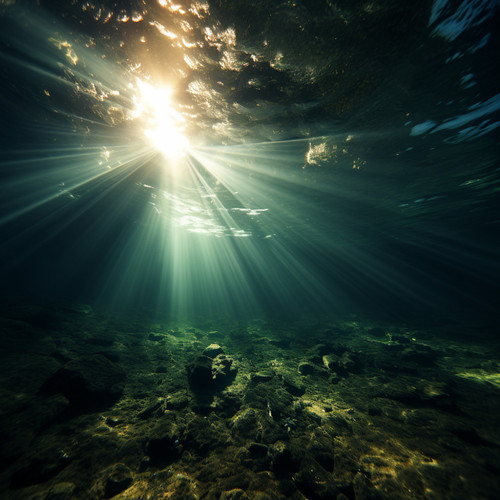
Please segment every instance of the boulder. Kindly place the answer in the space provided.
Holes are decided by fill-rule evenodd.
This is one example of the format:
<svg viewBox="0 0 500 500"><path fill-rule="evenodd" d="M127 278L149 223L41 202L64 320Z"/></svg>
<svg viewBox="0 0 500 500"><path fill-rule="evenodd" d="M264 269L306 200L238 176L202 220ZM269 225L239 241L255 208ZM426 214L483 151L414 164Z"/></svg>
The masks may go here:
<svg viewBox="0 0 500 500"><path fill-rule="evenodd" d="M132 474L129 468L125 464L117 463L109 470L109 474L106 480L104 496L106 498L110 498L120 493L129 487L132 482Z"/></svg>
<svg viewBox="0 0 500 500"><path fill-rule="evenodd" d="M70 410L87 410L110 405L120 397L123 391L125 378L125 372L120 366L99 354L93 354L80 357L68 362L48 379L41 387L41 391L49 395L62 393L69 402Z"/></svg>
<svg viewBox="0 0 500 500"><path fill-rule="evenodd" d="M15 489L45 482L54 477L67 466L71 463L72 459L64 452L60 450L53 449L46 452L41 456L37 456L13 473L10 482L10 486Z"/></svg>
<svg viewBox="0 0 500 500"><path fill-rule="evenodd" d="M224 352L220 345L213 343L206 347L203 352L203 355L213 359L214 358L220 354L224 354Z"/></svg>
<svg viewBox="0 0 500 500"><path fill-rule="evenodd" d="M212 358L203 355L200 356L192 363L187 367L188 382L190 387L193 392L202 392L210 390L213 388L212 366Z"/></svg>
<svg viewBox="0 0 500 500"><path fill-rule="evenodd" d="M75 489L75 485L70 482L62 482L54 485L49 491L43 500L71 500L73 497L73 493Z"/></svg>

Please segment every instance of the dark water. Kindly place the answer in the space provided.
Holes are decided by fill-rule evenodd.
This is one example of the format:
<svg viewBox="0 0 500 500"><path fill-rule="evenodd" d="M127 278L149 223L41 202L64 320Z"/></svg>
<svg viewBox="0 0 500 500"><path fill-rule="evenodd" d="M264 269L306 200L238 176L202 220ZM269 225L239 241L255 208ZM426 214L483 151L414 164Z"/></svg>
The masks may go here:
<svg viewBox="0 0 500 500"><path fill-rule="evenodd" d="M500 461L499 262L499 0L362 0L58 1L0 0L0 497L12 499L249 499L494 499L499 488Z"/></svg>
<svg viewBox="0 0 500 500"><path fill-rule="evenodd" d="M2 271L4 293L48 297L126 307L148 306L169 314L259 314L264 311L290 315L291 311L432 316L461 313L487 316L495 313L498 296L498 65L497 2L272 2L150 3L40 3L2 2L2 208ZM176 173L143 133L155 106L139 117L136 110L142 103L138 80L173 89L172 105L191 144Z"/></svg>

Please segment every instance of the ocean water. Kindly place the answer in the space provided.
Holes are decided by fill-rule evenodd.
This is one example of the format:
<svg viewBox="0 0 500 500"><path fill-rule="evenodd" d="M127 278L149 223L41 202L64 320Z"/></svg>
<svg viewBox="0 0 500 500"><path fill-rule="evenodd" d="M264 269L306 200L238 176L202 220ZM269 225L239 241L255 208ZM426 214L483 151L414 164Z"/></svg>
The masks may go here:
<svg viewBox="0 0 500 500"><path fill-rule="evenodd" d="M0 0L0 388L0 497L21 499L166 498L263 499L496 498L500 470L499 251L499 4L498 0L252 1L133 0L109 2Z"/></svg>

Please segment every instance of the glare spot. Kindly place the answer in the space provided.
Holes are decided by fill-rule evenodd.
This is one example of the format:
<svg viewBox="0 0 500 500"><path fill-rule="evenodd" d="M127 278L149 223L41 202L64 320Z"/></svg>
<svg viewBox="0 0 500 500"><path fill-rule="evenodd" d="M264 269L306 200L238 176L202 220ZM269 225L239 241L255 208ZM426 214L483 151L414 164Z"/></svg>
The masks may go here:
<svg viewBox="0 0 500 500"><path fill-rule="evenodd" d="M156 88L143 81L139 81L138 85L140 92L140 98L136 104L135 116L143 118L145 123L144 128L144 133L152 145L163 154L166 158L173 159L179 158L185 154L189 145L187 138L183 135L182 130L185 121L182 115L173 109L171 101L171 90L167 87Z"/></svg>

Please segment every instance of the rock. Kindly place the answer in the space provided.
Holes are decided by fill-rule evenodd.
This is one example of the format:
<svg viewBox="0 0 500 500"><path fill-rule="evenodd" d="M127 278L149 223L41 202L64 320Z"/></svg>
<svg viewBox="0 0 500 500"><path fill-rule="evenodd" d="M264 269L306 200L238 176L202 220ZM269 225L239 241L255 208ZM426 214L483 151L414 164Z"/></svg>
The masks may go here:
<svg viewBox="0 0 500 500"><path fill-rule="evenodd" d="M224 352L220 345L213 343L206 347L203 352L203 355L213 359L214 358L221 354L224 354Z"/></svg>
<svg viewBox="0 0 500 500"><path fill-rule="evenodd" d="M356 500L375 500L379 498L379 494L369 479L361 472L357 472L355 476L352 484L355 495Z"/></svg>
<svg viewBox="0 0 500 500"><path fill-rule="evenodd" d="M455 408L455 404L450 386L446 382L440 381L424 381L419 387L419 396L423 403L445 409L451 409Z"/></svg>
<svg viewBox="0 0 500 500"><path fill-rule="evenodd" d="M256 457L261 457L267 455L268 449L269 448L265 445L260 443L251 443L248 448L251 457L255 458Z"/></svg>
<svg viewBox="0 0 500 500"><path fill-rule="evenodd" d="M354 353L346 351L342 355L339 362L339 365L344 372L358 373L361 370L362 366L360 358Z"/></svg>
<svg viewBox="0 0 500 500"><path fill-rule="evenodd" d="M242 403L239 395L228 391L223 391L220 395L216 396L216 397L212 405L213 410L218 414L223 416L227 418L230 418L234 416L240 408Z"/></svg>
<svg viewBox="0 0 500 500"><path fill-rule="evenodd" d="M288 434L286 429L280 425L276 421L271 418L266 410L257 410L253 408L248 408L239 412L232 418L231 429L233 436L240 439L248 439L266 444L270 444L280 439L288 439Z"/></svg>
<svg viewBox="0 0 500 500"><path fill-rule="evenodd" d="M28 464L14 472L11 477L10 486L15 489L24 487L44 482L54 477L62 470L72 462L71 458L64 452L60 450L50 450L43 456L32 459Z"/></svg>
<svg viewBox="0 0 500 500"><path fill-rule="evenodd" d="M334 354L327 354L322 357L322 360L324 365L327 369L336 373L338 372L340 368L339 364L340 360L339 356L338 356Z"/></svg>
<svg viewBox="0 0 500 500"><path fill-rule="evenodd" d="M306 361L307 362L303 362L299 363L298 368L299 372L303 375L311 375L316 373L317 372L317 368L313 363Z"/></svg>
<svg viewBox="0 0 500 500"><path fill-rule="evenodd" d="M273 377L274 375L272 372L268 371L258 371L260 372L252 373L251 376L251 381L254 383L262 383L270 381Z"/></svg>
<svg viewBox="0 0 500 500"><path fill-rule="evenodd" d="M368 329L368 333L373 336L378 338L385 337L386 333L384 329L379 327L376 327Z"/></svg>
<svg viewBox="0 0 500 500"><path fill-rule="evenodd" d="M405 349L400 353L400 359L405 362L409 362L416 363L423 366L434 366L437 355L433 350L429 351L420 347L416 345Z"/></svg>
<svg viewBox="0 0 500 500"><path fill-rule="evenodd" d="M237 372L237 368L234 366L233 359L223 354L218 354L214 359L212 365L212 376L214 383L214 387L218 390L220 390L233 382L236 376Z"/></svg>
<svg viewBox="0 0 500 500"><path fill-rule="evenodd" d="M293 440L289 443L279 442L273 445L269 450L269 454L271 458L271 469L278 479L287 478L291 478L295 472L299 471L300 464L305 455L305 451L302 445L303 444Z"/></svg>
<svg viewBox="0 0 500 500"><path fill-rule="evenodd" d="M308 355L309 355L320 360L323 356L328 354L332 352L332 344L320 343L322 344L317 344L311 348L307 351Z"/></svg>
<svg viewBox="0 0 500 500"><path fill-rule="evenodd" d="M120 397L124 387L125 373L122 368L105 357L99 354L79 357L67 363L46 381L42 386L41 391L50 395L60 393L64 395L69 402L71 410L85 410L110 405Z"/></svg>
<svg viewBox="0 0 500 500"><path fill-rule="evenodd" d="M249 500L248 496L244 490L238 488L234 488L234 489L226 491L223 492L219 498L221 499L219 500Z"/></svg>
<svg viewBox="0 0 500 500"><path fill-rule="evenodd" d="M212 359L207 356L199 356L194 362L187 367L188 381L190 387L193 392L202 392L211 390L213 388L212 365Z"/></svg>
<svg viewBox="0 0 500 500"><path fill-rule="evenodd" d="M307 446L307 454L311 456L317 462L328 472L333 472L334 462L334 439L325 431L319 428L314 430L311 436L311 438Z"/></svg>
<svg viewBox="0 0 500 500"><path fill-rule="evenodd" d="M247 408L242 411L237 413L232 419L231 425L232 431L236 434L241 436L255 439L257 434L257 431L260 425L260 416L258 411L252 408Z"/></svg>
<svg viewBox="0 0 500 500"><path fill-rule="evenodd" d="M322 360L325 367L329 370L335 373L340 374L345 374L349 372L356 372L360 371L361 367L361 363L359 357L349 351L345 351L340 357L335 354L330 354L323 356Z"/></svg>
<svg viewBox="0 0 500 500"><path fill-rule="evenodd" d="M219 423L211 423L208 418L197 416L188 421L183 437L186 449L193 451L202 456L206 456L211 451L227 445L229 438L229 434L224 426Z"/></svg>
<svg viewBox="0 0 500 500"><path fill-rule="evenodd" d="M285 390L294 396L301 397L305 392L305 386L299 381L286 375L283 379L283 383Z"/></svg>
<svg viewBox="0 0 500 500"><path fill-rule="evenodd" d="M118 463L113 466L110 470L106 482L104 496L106 498L110 498L120 493L129 487L132 482L132 474L129 468L125 464Z"/></svg>
<svg viewBox="0 0 500 500"><path fill-rule="evenodd" d="M62 482L54 485L49 491L46 496L44 500L71 500L73 497L73 493L75 489L75 485L70 482Z"/></svg>
<svg viewBox="0 0 500 500"><path fill-rule="evenodd" d="M161 341L165 339L165 336L161 334L154 333L150 333L148 336L148 340L155 342L157 342Z"/></svg>
<svg viewBox="0 0 500 500"><path fill-rule="evenodd" d="M412 342L411 341L408 337L401 335L393 334L389 334L390 340L393 342L397 342L401 344L409 344Z"/></svg>
<svg viewBox="0 0 500 500"><path fill-rule="evenodd" d="M163 402L162 398L152 402L147 405L143 410L138 413L138 417L142 419L146 419L149 418L154 415L160 413L160 412Z"/></svg>
<svg viewBox="0 0 500 500"><path fill-rule="evenodd" d="M322 467L315 460L306 458L301 464L300 470L293 475L293 480L300 492L307 498L322 500L329 500L335 498L338 492L338 491L331 475Z"/></svg>
<svg viewBox="0 0 500 500"><path fill-rule="evenodd" d="M177 393L171 396L166 402L166 406L167 410L180 410L187 407L189 403L189 399L187 395L181 392L182 393Z"/></svg>
<svg viewBox="0 0 500 500"><path fill-rule="evenodd" d="M150 439L146 446L146 452L149 457L149 463L158 466L163 466L171 463L180 457L182 449L175 433L173 431L162 437Z"/></svg>
<svg viewBox="0 0 500 500"><path fill-rule="evenodd" d="M151 460L149 456L144 456L141 460L139 466L139 472L141 473L146 471L147 469L151 464Z"/></svg>
<svg viewBox="0 0 500 500"><path fill-rule="evenodd" d="M44 402L40 404L37 410L37 423L40 427L44 427L55 420L64 415L69 406L69 400L61 394L57 394L48 398Z"/></svg>
<svg viewBox="0 0 500 500"><path fill-rule="evenodd" d="M276 347L283 349L287 349L290 347L291 341L292 340L288 340L284 339L282 340L270 340L269 343L270 344Z"/></svg>

